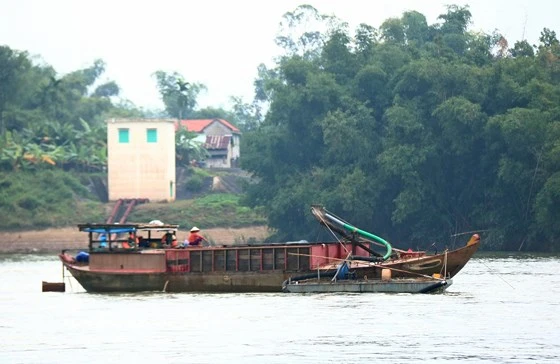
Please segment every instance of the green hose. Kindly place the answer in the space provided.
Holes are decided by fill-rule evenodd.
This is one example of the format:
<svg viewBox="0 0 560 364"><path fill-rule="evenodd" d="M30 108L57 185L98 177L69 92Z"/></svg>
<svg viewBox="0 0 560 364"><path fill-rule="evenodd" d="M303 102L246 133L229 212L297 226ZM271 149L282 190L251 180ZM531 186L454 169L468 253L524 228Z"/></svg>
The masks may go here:
<svg viewBox="0 0 560 364"><path fill-rule="evenodd" d="M383 244L387 249L387 253L383 256L383 260L387 260L391 255L392 251L392 247L389 242L388 242L382 238L370 233L355 227L344 222L326 213L325 216L332 221L336 222L337 224L341 225L346 229L352 232L355 232L363 236L371 239L377 242Z"/></svg>
<svg viewBox="0 0 560 364"><path fill-rule="evenodd" d="M387 260L391 255L392 251L392 246L385 240L380 237L347 224L343 224L344 228L353 232L354 232L378 242L382 244L387 248L387 253L383 256L383 260Z"/></svg>

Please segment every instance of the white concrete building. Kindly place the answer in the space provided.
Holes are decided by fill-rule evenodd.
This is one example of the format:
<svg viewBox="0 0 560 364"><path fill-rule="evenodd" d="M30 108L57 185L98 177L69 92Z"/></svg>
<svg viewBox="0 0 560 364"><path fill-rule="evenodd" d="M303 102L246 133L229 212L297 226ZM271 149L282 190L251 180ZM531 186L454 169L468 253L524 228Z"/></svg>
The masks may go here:
<svg viewBox="0 0 560 364"><path fill-rule="evenodd" d="M177 120L173 119L108 119L107 124L108 174L108 196L110 201L121 199L147 198L152 201L174 201L176 194L176 179L175 164L176 160L175 145L175 131Z"/></svg>

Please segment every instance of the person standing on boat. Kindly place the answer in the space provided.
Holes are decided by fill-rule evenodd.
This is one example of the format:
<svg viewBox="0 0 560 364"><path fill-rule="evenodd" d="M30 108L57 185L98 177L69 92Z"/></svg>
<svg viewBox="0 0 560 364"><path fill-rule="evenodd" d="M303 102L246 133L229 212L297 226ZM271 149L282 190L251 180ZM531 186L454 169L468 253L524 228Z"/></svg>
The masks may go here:
<svg viewBox="0 0 560 364"><path fill-rule="evenodd" d="M204 241L208 242L206 238L204 238L200 233L199 235L200 229L195 226L190 230L190 234L188 238L189 247L190 246L198 246L200 245L202 241Z"/></svg>

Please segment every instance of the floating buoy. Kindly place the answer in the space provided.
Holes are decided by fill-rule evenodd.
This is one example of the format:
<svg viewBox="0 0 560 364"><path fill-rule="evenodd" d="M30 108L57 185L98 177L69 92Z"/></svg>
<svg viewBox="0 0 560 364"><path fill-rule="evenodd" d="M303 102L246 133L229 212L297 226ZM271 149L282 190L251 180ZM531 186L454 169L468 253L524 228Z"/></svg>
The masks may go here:
<svg viewBox="0 0 560 364"><path fill-rule="evenodd" d="M63 282L49 282L43 281L42 284L42 292L65 292L65 283Z"/></svg>

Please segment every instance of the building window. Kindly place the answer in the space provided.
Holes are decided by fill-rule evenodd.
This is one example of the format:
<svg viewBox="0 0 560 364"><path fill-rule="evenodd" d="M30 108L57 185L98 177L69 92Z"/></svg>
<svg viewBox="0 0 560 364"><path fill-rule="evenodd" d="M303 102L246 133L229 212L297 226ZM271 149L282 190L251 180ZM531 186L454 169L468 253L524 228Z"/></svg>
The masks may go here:
<svg viewBox="0 0 560 364"><path fill-rule="evenodd" d="M127 128L120 128L118 129L119 143L129 143L129 129Z"/></svg>
<svg viewBox="0 0 560 364"><path fill-rule="evenodd" d="M157 143L157 129L153 128L155 129L147 129L147 142L150 143Z"/></svg>

